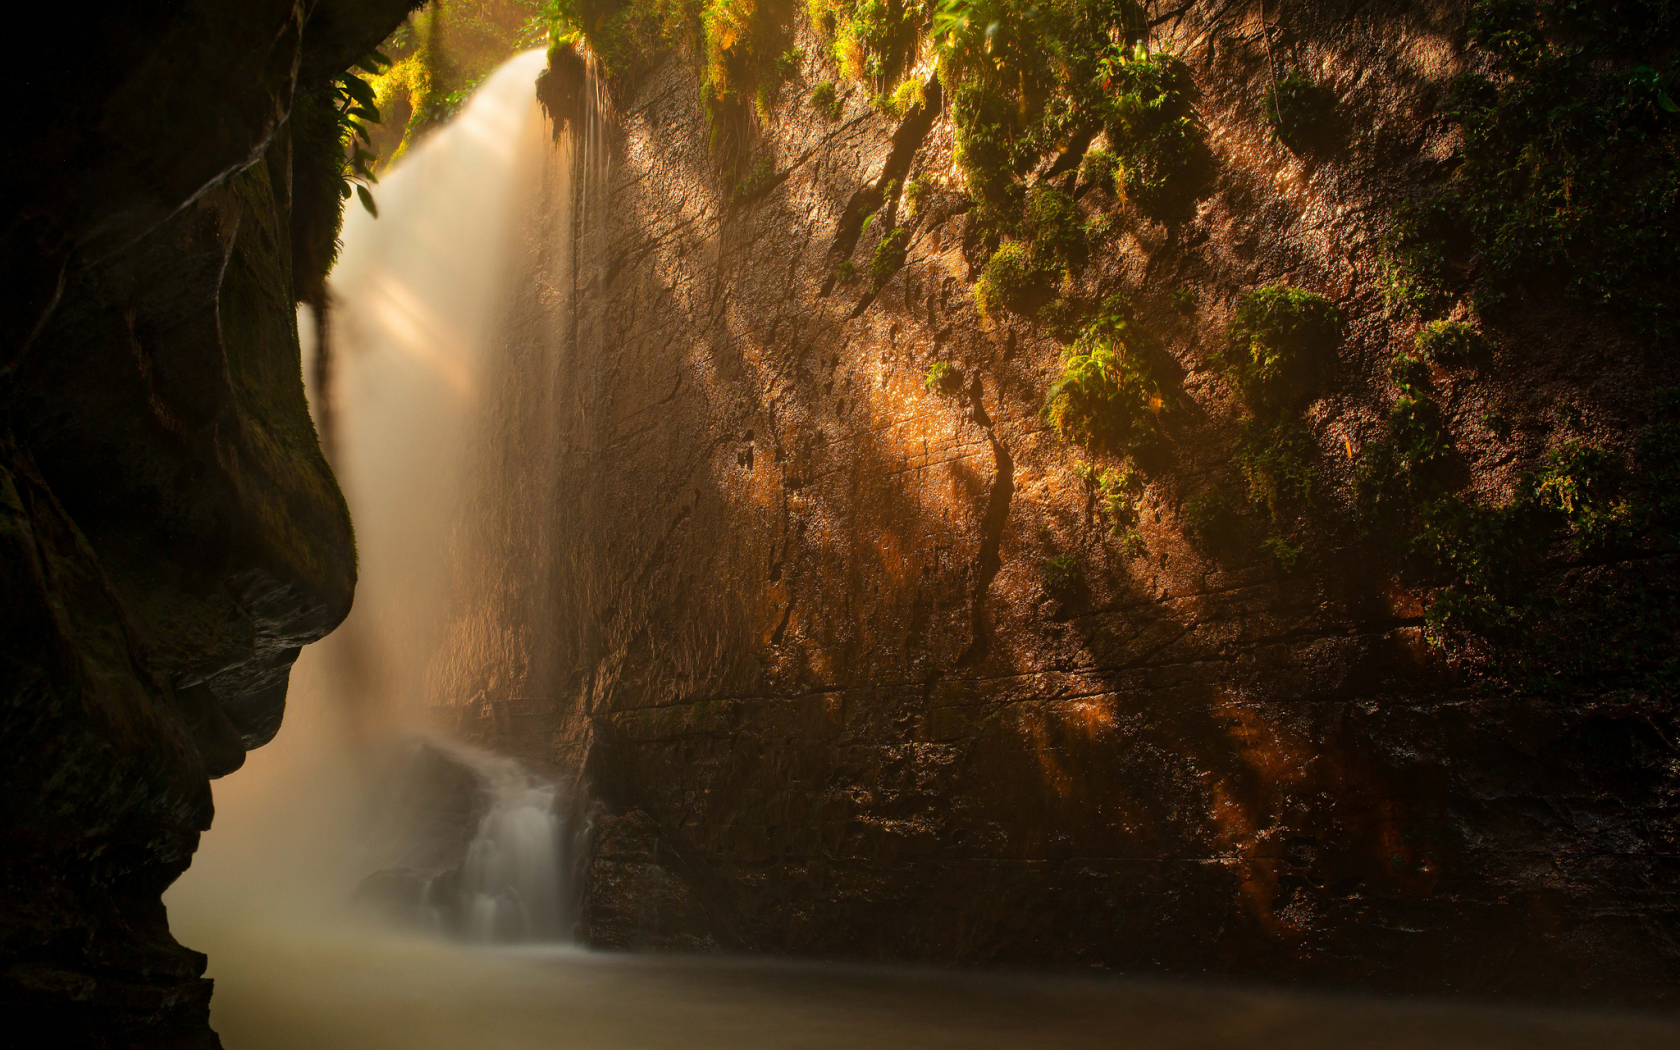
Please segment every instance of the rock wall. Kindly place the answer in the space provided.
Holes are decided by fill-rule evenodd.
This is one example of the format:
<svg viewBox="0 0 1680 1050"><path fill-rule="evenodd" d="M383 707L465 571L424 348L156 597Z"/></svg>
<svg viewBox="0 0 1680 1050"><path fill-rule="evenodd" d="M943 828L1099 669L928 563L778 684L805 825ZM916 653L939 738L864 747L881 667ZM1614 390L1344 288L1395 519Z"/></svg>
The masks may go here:
<svg viewBox="0 0 1680 1050"><path fill-rule="evenodd" d="M562 607L573 609L552 704L480 696L450 712L466 731L500 748L580 771L593 807L581 931L594 945L1249 974L1405 988L1667 1000L1676 984L1676 760L1673 706L1621 688L1538 696L1451 658L1424 636L1425 589L1348 512L1359 453L1379 438L1392 398L1386 368L1418 328L1388 311L1379 290L1379 244L1398 202L1446 174L1458 132L1439 116L1448 80L1467 67L1467 3L1398 3L1291 6L1286 28L1263 26L1261 4L1193 3L1158 20L1151 41L1190 63L1217 173L1193 217L1169 227L1135 215L1093 262L1089 281L1132 290L1143 322L1169 358L1163 445L1143 466L1139 557L1117 544L1079 467L1085 451L1055 435L1039 413L1062 358L1048 325L1012 314L981 321L949 120L930 81L927 107L895 121L853 87L832 121L811 107L811 84L838 77L801 13L802 70L779 93L757 131L758 179L719 176L692 64L673 58L618 93L610 152L578 161L609 181L570 271L542 256L509 342L572 337L546 327L558 283L581 303L565 405ZM1494 363L1434 379L1462 457L1461 491L1501 495L1560 436L1559 405L1576 404L1580 434L1623 451L1650 417L1650 390L1675 381L1675 362L1580 308L1538 297L1492 328ZM1252 509L1217 543L1191 527L1193 497L1233 478L1240 403L1214 362L1241 292L1280 282L1329 297L1347 320L1330 389L1304 413L1323 483L1315 535L1291 571L1263 552ZM1273 140L1260 108L1276 48L1337 93L1342 147L1316 160ZM866 272L885 222L862 224L877 207L910 231L905 263L881 284L843 277L843 259ZM1672 552L1596 565L1595 571L1673 583ZM1498 443L1476 421L1495 404L1516 418L1512 439ZM955 365L963 381L945 397L923 384L934 361ZM913 215L901 195L911 178L932 187ZM1072 554L1073 584L1046 569Z"/></svg>
<svg viewBox="0 0 1680 1050"><path fill-rule="evenodd" d="M160 895L185 868L213 812L208 779L230 773L279 729L289 668L300 646L327 634L348 612L356 575L349 516L318 445L303 393L293 291L288 113L294 92L320 86L376 45L413 6L406 0L331 0L231 5L187 1L160 5L75 5L21 15L5 118L7 219L0 233L8 288L0 363L0 746L0 1010L13 1046L214 1047L204 957L172 940Z"/></svg>

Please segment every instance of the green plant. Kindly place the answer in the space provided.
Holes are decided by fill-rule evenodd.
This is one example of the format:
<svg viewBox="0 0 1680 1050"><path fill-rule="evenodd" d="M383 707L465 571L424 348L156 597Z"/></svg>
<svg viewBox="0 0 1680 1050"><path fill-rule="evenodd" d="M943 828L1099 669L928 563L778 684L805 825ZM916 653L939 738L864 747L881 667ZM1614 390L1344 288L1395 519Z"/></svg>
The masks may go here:
<svg viewBox="0 0 1680 1050"><path fill-rule="evenodd" d="M734 188L733 195L734 202L741 203L756 197L775 182L775 168L769 157L760 159L754 167L740 177Z"/></svg>
<svg viewBox="0 0 1680 1050"><path fill-rule="evenodd" d="M1063 554L1048 558L1044 564L1041 574L1041 584L1047 595L1058 600L1065 600L1073 596L1077 591L1081 582L1077 558L1071 554Z"/></svg>
<svg viewBox="0 0 1680 1050"><path fill-rule="evenodd" d="M1050 388L1043 413L1046 422L1064 439L1077 441L1090 447L1129 452L1154 435L1162 400L1156 383L1138 350L1141 336L1124 301L1112 297L1075 343L1064 351L1064 373Z"/></svg>
<svg viewBox="0 0 1680 1050"><path fill-rule="evenodd" d="M876 246L871 262L869 272L872 288L878 290L904 265L909 239L909 229L899 227L890 230L882 235Z"/></svg>
<svg viewBox="0 0 1680 1050"><path fill-rule="evenodd" d="M1190 316L1195 314L1197 310L1197 298L1195 292L1188 288L1177 288L1171 294L1170 299L1173 309L1181 315Z"/></svg>
<svg viewBox="0 0 1680 1050"><path fill-rule="evenodd" d="M1491 68L1491 77L1469 72L1453 82L1445 112L1463 134L1454 174L1442 194L1478 264L1465 280L1484 314L1525 289L1556 288L1657 341L1672 329L1680 303L1668 287L1680 253L1680 167L1672 161L1680 142L1680 84L1671 60L1680 34L1680 11L1661 0L1622 0L1613 4L1586 4L1576 0L1484 0L1474 6L1470 38ZM1440 275L1420 274L1426 287Z"/></svg>
<svg viewBox="0 0 1680 1050"><path fill-rule="evenodd" d="M904 194L904 205L907 217L914 218L920 214L931 188L927 181L917 178L913 178L905 185Z"/></svg>
<svg viewBox="0 0 1680 1050"><path fill-rule="evenodd" d="M825 81L816 85L812 90L810 98L813 108L820 114L829 120L838 120L841 115L842 101L833 82Z"/></svg>
<svg viewBox="0 0 1680 1050"><path fill-rule="evenodd" d="M1513 432L1513 423L1499 408L1493 408L1483 413L1480 420L1484 428L1501 442L1509 442Z"/></svg>
<svg viewBox="0 0 1680 1050"><path fill-rule="evenodd" d="M1273 558L1278 567L1285 573L1293 571L1303 552L1303 547L1291 543L1282 537L1273 535L1261 542L1261 549Z"/></svg>
<svg viewBox="0 0 1680 1050"><path fill-rule="evenodd" d="M1201 491L1186 502L1182 516L1182 527L1186 536L1205 544L1214 544L1222 542L1229 537L1235 525L1231 502L1222 489L1216 486Z"/></svg>
<svg viewBox="0 0 1680 1050"><path fill-rule="evenodd" d="M924 381L924 386L929 392L942 397L956 397L962 393L964 386L964 377L962 371L948 361L936 361L930 367Z"/></svg>
<svg viewBox="0 0 1680 1050"><path fill-rule="evenodd" d="M1129 558L1140 557L1148 552L1139 529L1140 517L1135 497L1142 486L1141 478L1130 468L1109 469L1098 471L1087 466L1085 474L1095 488L1100 511L1109 524L1110 533L1117 537L1122 555Z"/></svg>
<svg viewBox="0 0 1680 1050"><path fill-rule="evenodd" d="M1485 360L1491 356L1492 346L1488 339L1473 326L1465 323L1440 320L1426 324L1416 337L1415 348L1424 359L1448 367L1455 367Z"/></svg>
<svg viewBox="0 0 1680 1050"><path fill-rule="evenodd" d="M1342 323L1336 307L1320 295L1305 290L1278 285L1261 288L1244 294L1239 300L1220 361L1227 375L1251 407L1277 411L1297 407L1313 397L1333 366Z"/></svg>
<svg viewBox="0 0 1680 1050"><path fill-rule="evenodd" d="M1404 202L1396 208L1390 228L1382 237L1379 261L1379 278L1383 295L1390 306L1405 313L1426 314L1438 311L1445 303L1449 272L1448 260L1449 250L1462 240L1462 223L1456 202L1450 196L1436 196Z"/></svg>
<svg viewBox="0 0 1680 1050"><path fill-rule="evenodd" d="M1286 417L1273 422L1266 422L1251 416L1243 419L1234 459L1248 485L1249 500L1255 507L1264 509L1273 525L1279 524L1292 507L1311 506L1313 481L1311 460L1315 447L1307 431L1294 419Z"/></svg>
<svg viewBox="0 0 1680 1050"><path fill-rule="evenodd" d="M844 283L849 283L855 279L857 275L856 267L850 259L845 259L840 262L837 268L837 276L840 281Z"/></svg>
<svg viewBox="0 0 1680 1050"><path fill-rule="evenodd" d="M1111 151L1100 148L1093 148L1086 153L1080 163L1080 180L1086 184L1114 193L1117 188L1117 179L1120 170L1118 158Z"/></svg>
<svg viewBox="0 0 1680 1050"><path fill-rule="evenodd" d="M1624 497L1627 479L1619 462L1608 452L1576 438L1551 451L1523 494L1539 510L1564 521L1578 548L1584 551L1627 539L1634 517L1633 505Z"/></svg>
<svg viewBox="0 0 1680 1050"><path fill-rule="evenodd" d="M986 263L974 288L976 307L983 321L989 323L1005 310L1021 313L1029 312L1034 303L1035 294L1042 289L1049 275L1034 257L1029 245L1012 241L1000 245Z"/></svg>
<svg viewBox="0 0 1680 1050"><path fill-rule="evenodd" d="M1042 268L1050 269L1058 265L1072 267L1082 263L1086 252L1082 215L1078 205L1070 196L1051 186L1043 185L1032 188L1026 195L1024 222L1034 255Z"/></svg>
<svg viewBox="0 0 1680 1050"><path fill-rule="evenodd" d="M926 98L924 84L918 79L912 77L902 80L887 101L887 105L882 107L895 116L902 118L916 108L925 104Z"/></svg>
<svg viewBox="0 0 1680 1050"><path fill-rule="evenodd" d="M1124 193L1147 214L1163 220L1185 217L1195 201L1205 194L1212 159L1205 141L1205 133L1193 107L1197 92L1187 65L1170 53L1149 51L1140 45L1130 50L1117 48L1102 56L1097 75L1103 88L1102 116L1119 161Z"/></svg>

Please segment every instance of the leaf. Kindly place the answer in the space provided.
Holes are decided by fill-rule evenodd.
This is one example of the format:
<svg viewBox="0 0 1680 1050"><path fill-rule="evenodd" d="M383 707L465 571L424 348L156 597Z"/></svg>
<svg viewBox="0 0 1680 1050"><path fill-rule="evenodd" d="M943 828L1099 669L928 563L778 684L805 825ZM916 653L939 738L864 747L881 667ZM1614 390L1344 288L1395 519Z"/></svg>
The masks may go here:
<svg viewBox="0 0 1680 1050"><path fill-rule="evenodd" d="M1672 113L1680 113L1680 104L1677 104L1667 93L1660 89L1657 90L1657 99L1660 106L1666 111Z"/></svg>
<svg viewBox="0 0 1680 1050"><path fill-rule="evenodd" d="M345 73L340 76L339 82L347 93L357 102L369 108L377 109L375 93L372 88L364 81L353 74Z"/></svg>
<svg viewBox="0 0 1680 1050"><path fill-rule="evenodd" d="M351 186L347 181L340 184L339 190L341 199L348 199L351 195Z"/></svg>
<svg viewBox="0 0 1680 1050"><path fill-rule="evenodd" d="M376 124L382 122L379 112L375 109L363 106L357 106L348 110L348 115Z"/></svg>
<svg viewBox="0 0 1680 1050"><path fill-rule="evenodd" d="M369 214L376 218L378 217L378 211L371 194L365 186L357 185L356 192L362 204Z"/></svg>

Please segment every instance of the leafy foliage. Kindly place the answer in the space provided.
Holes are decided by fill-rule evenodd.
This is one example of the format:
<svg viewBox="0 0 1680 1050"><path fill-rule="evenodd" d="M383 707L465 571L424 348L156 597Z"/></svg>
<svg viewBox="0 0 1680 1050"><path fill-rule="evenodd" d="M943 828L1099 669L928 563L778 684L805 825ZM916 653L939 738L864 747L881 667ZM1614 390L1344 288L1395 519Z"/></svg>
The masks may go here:
<svg viewBox="0 0 1680 1050"><path fill-rule="evenodd" d="M909 241L909 229L902 227L898 227L885 232L877 243L871 262L869 271L872 287L877 290L903 266Z"/></svg>
<svg viewBox="0 0 1680 1050"><path fill-rule="evenodd" d="M1218 360L1248 404L1259 409L1278 410L1294 408L1312 399L1333 366L1342 323L1336 307L1318 294L1277 284L1243 294L1227 334L1227 346Z"/></svg>
<svg viewBox="0 0 1680 1050"><path fill-rule="evenodd" d="M1029 245L1012 241L1000 245L985 265L974 287L976 306L983 320L990 321L1005 309L1023 313L1030 310L1035 292L1042 288L1048 274L1035 258Z"/></svg>
<svg viewBox="0 0 1680 1050"><path fill-rule="evenodd" d="M1484 360L1491 356L1492 346L1486 336L1473 326L1462 322L1434 321L1424 326L1415 339L1415 349L1424 359L1448 367L1456 367Z"/></svg>
<svg viewBox="0 0 1680 1050"><path fill-rule="evenodd" d="M1128 453L1153 436L1162 402L1158 386L1139 351L1142 335L1123 299L1111 298L1075 343L1064 352L1064 374L1050 387L1043 416L1061 437L1092 447Z"/></svg>
<svg viewBox="0 0 1680 1050"><path fill-rule="evenodd" d="M964 376L960 369L946 361L936 361L930 367L924 381L924 386L929 392L942 397L954 397L960 395L964 386Z"/></svg>
<svg viewBox="0 0 1680 1050"><path fill-rule="evenodd" d="M1247 483L1250 503L1265 510L1272 525L1280 525L1291 509L1312 505L1313 474L1311 460L1315 447L1308 433L1296 420L1288 417L1266 422L1250 415L1242 421L1240 436L1234 458Z"/></svg>
<svg viewBox="0 0 1680 1050"><path fill-rule="evenodd" d="M1440 308L1447 290L1473 280L1477 308L1490 312L1521 290L1539 285L1559 288L1585 304L1608 312L1656 340L1673 331L1680 302L1671 292L1680 241L1680 178L1675 161L1680 142L1680 86L1669 60L1680 34L1680 10L1661 0L1590 4L1575 0L1484 0L1475 7L1471 39L1492 60L1493 76L1466 74L1454 83L1447 115L1459 124L1464 138L1456 173L1440 194L1400 217L1390 241L1391 296L1424 312ZM1468 278L1448 271L1455 236L1470 250Z"/></svg>

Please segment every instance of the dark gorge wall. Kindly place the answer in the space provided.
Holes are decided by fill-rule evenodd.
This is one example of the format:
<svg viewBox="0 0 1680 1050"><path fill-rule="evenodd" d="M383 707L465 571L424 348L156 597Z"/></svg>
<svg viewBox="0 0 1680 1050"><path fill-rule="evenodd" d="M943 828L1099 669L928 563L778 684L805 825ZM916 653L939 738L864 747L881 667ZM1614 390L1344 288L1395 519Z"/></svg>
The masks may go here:
<svg viewBox="0 0 1680 1050"><path fill-rule="evenodd" d="M533 259L578 294L577 338L564 382L559 607L572 610L554 702L480 694L455 712L465 729L503 748L581 771L594 808L585 869L583 934L597 945L1262 974L1403 988L1668 999L1680 974L1677 950L1674 552L1661 490L1671 478L1673 351L1633 310L1595 307L1555 270L1497 280L1499 255L1473 224L1447 236L1424 281L1416 200L1466 193L1465 119L1449 85L1466 70L1521 84L1472 24L1490 4L1160 4L1147 39L1185 62L1205 154L1176 211L1151 200L1142 181L1108 187L1066 136L1015 169L1019 185L1056 185L1076 199L1087 255L981 317L976 293L999 246L1034 236L994 226L957 169L952 94L929 78L924 105L895 118L837 73L822 35L795 12L796 64L728 156L711 133L693 63L678 57L614 78L615 131L579 168L607 181L601 202L586 197L577 271ZM1043 410L1079 333L1121 344L1149 393L1135 442L1060 433ZM1273 399L1231 332L1255 289L1279 285L1316 292L1332 344L1302 396ZM1271 86L1303 70L1324 107L1291 126ZM509 330L512 347L550 338L548 281ZM1438 318L1472 324L1439 331L1477 350L1457 357L1417 335ZM1591 506L1619 523L1605 539L1581 515Z"/></svg>
<svg viewBox="0 0 1680 1050"><path fill-rule="evenodd" d="M356 574L349 515L317 443L302 389L292 273L293 151L288 117L295 95L319 89L377 44L409 10L408 0L330 0L230 5L186 3L41 7L20 18L7 74L4 261L8 289L0 366L0 794L0 1007L10 1045L213 1047L203 957L172 939L159 895L186 867L213 814L208 779L230 773L279 729L289 669L299 647L328 633L348 612Z"/></svg>

